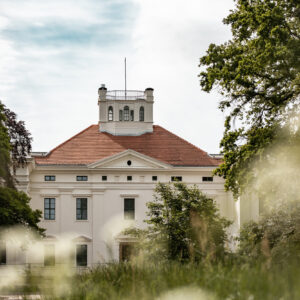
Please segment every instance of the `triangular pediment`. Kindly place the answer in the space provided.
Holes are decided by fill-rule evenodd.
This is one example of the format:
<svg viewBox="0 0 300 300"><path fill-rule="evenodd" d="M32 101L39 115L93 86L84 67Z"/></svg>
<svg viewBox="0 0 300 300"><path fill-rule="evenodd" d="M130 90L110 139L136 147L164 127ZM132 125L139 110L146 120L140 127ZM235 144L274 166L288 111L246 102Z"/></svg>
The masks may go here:
<svg viewBox="0 0 300 300"><path fill-rule="evenodd" d="M99 168L122 169L128 168L135 169L167 169L172 168L172 166L145 155L130 149L129 149L122 152L100 160L95 162L88 165L89 168Z"/></svg>

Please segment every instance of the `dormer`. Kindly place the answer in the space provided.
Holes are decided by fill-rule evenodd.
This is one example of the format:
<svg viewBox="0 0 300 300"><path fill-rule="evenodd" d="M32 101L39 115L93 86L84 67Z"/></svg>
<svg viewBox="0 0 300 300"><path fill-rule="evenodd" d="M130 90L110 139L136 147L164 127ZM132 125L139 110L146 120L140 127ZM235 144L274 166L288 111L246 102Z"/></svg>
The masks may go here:
<svg viewBox="0 0 300 300"><path fill-rule="evenodd" d="M113 135L130 136L136 136L153 132L153 89L148 87L145 91L129 90L114 90L108 91L104 84L98 90L99 99L98 97L99 113L99 130L102 132L106 132Z"/></svg>

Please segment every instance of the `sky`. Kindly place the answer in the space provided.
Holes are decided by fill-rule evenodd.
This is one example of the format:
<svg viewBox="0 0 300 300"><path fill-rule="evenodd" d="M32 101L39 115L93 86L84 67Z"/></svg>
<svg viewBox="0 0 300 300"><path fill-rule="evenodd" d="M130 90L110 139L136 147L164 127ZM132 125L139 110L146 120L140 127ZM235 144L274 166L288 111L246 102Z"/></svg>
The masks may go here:
<svg viewBox="0 0 300 300"><path fill-rule="evenodd" d="M97 89L104 83L109 90L124 89L124 58L127 57L127 89L142 90L148 87L154 88L154 123L167 129L210 153L219 153L219 143L223 133L225 115L217 108L222 96L215 91L209 94L201 91L199 80L199 58L204 55L210 43L220 44L231 38L230 28L221 22L235 6L233 0L57 0L0 0L0 99L9 108L17 113L19 119L24 121L33 138L33 151L48 151L90 125L98 123Z"/></svg>

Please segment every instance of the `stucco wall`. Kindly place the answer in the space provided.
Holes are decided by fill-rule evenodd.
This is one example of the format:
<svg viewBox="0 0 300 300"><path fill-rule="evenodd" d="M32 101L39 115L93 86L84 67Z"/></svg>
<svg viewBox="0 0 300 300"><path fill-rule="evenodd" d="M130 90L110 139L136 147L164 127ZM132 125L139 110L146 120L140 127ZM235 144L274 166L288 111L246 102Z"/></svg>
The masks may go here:
<svg viewBox="0 0 300 300"><path fill-rule="evenodd" d="M195 184L204 192L215 199L222 215L234 221L234 225L231 230L236 232L238 224L238 217L235 203L230 194L224 192L223 181L220 177L214 177L214 182L202 182L202 176L211 176L212 168L187 168L157 169L153 168L149 170L143 169L141 163L135 161L135 165L142 169L131 169L120 159L111 163L110 168L102 169L90 169L86 167L49 167L37 166L31 173L29 177L30 186L29 192L32 208L44 211L44 198L56 198L56 220L42 220L40 226L47 229L46 235L59 239L69 236L73 238L85 237L92 240L84 243L88 245L88 265L119 259L119 250L120 232L126 227L132 224L141 228L147 225L142 221L146 218L146 203L152 200L156 182L152 182L152 175L157 176L159 182L169 182L172 176L182 176L185 183ZM88 221L76 221L76 197L88 199ZM124 198L135 198L135 221L124 220ZM56 175L56 182L44 182L44 175ZM88 182L76 182L76 175L88 175ZM107 175L107 181L102 182L102 175ZM126 180L128 175L132 176L131 183ZM29 263L32 259L28 253L27 262ZM42 257L37 259L42 263ZM36 257L32 260L36 261Z"/></svg>

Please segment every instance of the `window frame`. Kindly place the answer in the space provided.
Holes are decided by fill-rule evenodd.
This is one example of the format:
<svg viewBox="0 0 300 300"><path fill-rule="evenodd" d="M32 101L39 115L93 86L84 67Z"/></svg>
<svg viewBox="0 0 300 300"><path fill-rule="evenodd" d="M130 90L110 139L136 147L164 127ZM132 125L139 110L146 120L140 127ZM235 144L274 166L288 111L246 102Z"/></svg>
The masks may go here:
<svg viewBox="0 0 300 300"><path fill-rule="evenodd" d="M53 198L48 197L44 198L44 220L49 221L55 221L56 219L56 198ZM47 199L49 201L48 203L48 207L46 207L46 203ZM47 213L45 212L48 211ZM55 213L50 213L53 212ZM53 219L52 217L53 215Z"/></svg>
<svg viewBox="0 0 300 300"><path fill-rule="evenodd" d="M44 177L44 181L56 181L56 176L54 175L45 175Z"/></svg>
<svg viewBox="0 0 300 300"><path fill-rule="evenodd" d="M76 267L86 267L88 264L88 245L86 244L76 244L76 256L75 254L76 262ZM82 251L83 249L84 253L82 255ZM84 259L81 258L83 257ZM79 249L80 248L82 249Z"/></svg>
<svg viewBox="0 0 300 300"><path fill-rule="evenodd" d="M108 121L113 121L113 107L111 106L109 106L108 111Z"/></svg>
<svg viewBox="0 0 300 300"><path fill-rule="evenodd" d="M182 176L171 176L171 181L174 182L182 182L183 181Z"/></svg>
<svg viewBox="0 0 300 300"><path fill-rule="evenodd" d="M81 198L76 198L76 221L87 221L88 219L88 198L79 197ZM85 200L85 205L83 205L82 200ZM80 206L79 204L80 201Z"/></svg>
<svg viewBox="0 0 300 300"><path fill-rule="evenodd" d="M119 245L119 261L122 262L126 262L130 261L134 254L136 254L135 244L137 244L134 242L120 242Z"/></svg>
<svg viewBox="0 0 300 300"><path fill-rule="evenodd" d="M134 121L134 110L130 110L130 121Z"/></svg>
<svg viewBox="0 0 300 300"><path fill-rule="evenodd" d="M135 198L124 198L123 203L124 201L124 220L135 220ZM128 203L131 202L131 205Z"/></svg>
<svg viewBox="0 0 300 300"><path fill-rule="evenodd" d="M203 176L202 178L202 182L213 182L213 176Z"/></svg>
<svg viewBox="0 0 300 300"><path fill-rule="evenodd" d="M140 122L144 122L144 116L145 112L144 114L145 110L143 106L141 106L139 110L139 120Z"/></svg>
<svg viewBox="0 0 300 300"><path fill-rule="evenodd" d="M82 181L80 182L84 181L88 181L88 176L86 175L77 175L76 177L76 181Z"/></svg>
<svg viewBox="0 0 300 300"><path fill-rule="evenodd" d="M130 119L130 113L129 106L125 106L123 112L123 117L124 121L129 121Z"/></svg>
<svg viewBox="0 0 300 300"><path fill-rule="evenodd" d="M152 177L152 181L157 181L158 180L158 176L157 175L153 175Z"/></svg>
<svg viewBox="0 0 300 300"><path fill-rule="evenodd" d="M7 251L6 242L4 241L0 241L0 265L6 265L7 263Z"/></svg>

